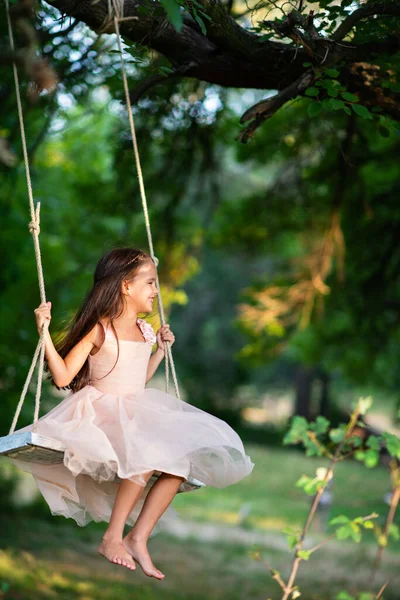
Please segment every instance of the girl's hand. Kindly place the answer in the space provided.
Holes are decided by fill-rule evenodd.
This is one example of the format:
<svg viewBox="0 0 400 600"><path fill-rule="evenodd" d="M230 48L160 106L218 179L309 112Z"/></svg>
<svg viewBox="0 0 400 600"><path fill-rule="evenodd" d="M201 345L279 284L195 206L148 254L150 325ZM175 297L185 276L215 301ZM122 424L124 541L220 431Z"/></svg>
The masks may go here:
<svg viewBox="0 0 400 600"><path fill-rule="evenodd" d="M51 302L43 302L34 311L36 322L37 328L39 335L41 334L43 325L46 320L51 321Z"/></svg>
<svg viewBox="0 0 400 600"><path fill-rule="evenodd" d="M164 342L169 342L171 346L172 346L175 340L175 337L170 328L169 324L167 324L163 326L158 330L156 335L157 339L158 348L164 353L166 348Z"/></svg>

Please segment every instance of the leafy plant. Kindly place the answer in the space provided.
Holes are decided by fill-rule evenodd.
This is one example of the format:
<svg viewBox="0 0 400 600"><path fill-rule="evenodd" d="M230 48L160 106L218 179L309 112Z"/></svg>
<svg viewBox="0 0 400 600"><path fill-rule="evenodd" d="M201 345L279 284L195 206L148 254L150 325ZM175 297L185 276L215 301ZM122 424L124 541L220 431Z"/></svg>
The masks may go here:
<svg viewBox="0 0 400 600"><path fill-rule="evenodd" d="M307 456L322 456L330 459L329 467L319 467L314 478L304 475L295 484L313 498L304 526L301 530L288 528L283 531L287 536L289 547L295 549L291 570L285 581L280 572L268 567L269 571L282 590L282 600L295 599L301 597L301 592L295 582L302 561L309 561L313 554L332 539L344 540L349 539L356 543L361 543L365 531L373 530L378 540L378 550L370 580L370 588L374 585L375 576L379 568L384 550L390 538L394 540L400 540L399 528L393 522L400 498L400 469L398 463L400 448L400 442L393 434L385 433L380 436L370 436L362 448L362 439L354 433L358 427L363 426L360 417L366 413L372 404L372 398L359 398L350 417L349 422L331 430L327 418L319 417L312 423L301 417L294 417L291 426L284 439L284 444L301 444L305 447ZM311 548L305 548L305 540L327 484L332 479L337 463L353 456L370 468L378 464L379 454L384 446L392 458L391 464L392 494L389 510L383 530L376 523L378 513L350 518L342 513L330 520L329 525L336 529L333 533ZM384 588L376 594L366 590L355 597L342 590L337 596L335 600L372 600L381 598ZM258 553L253 557L260 560L262 554Z"/></svg>

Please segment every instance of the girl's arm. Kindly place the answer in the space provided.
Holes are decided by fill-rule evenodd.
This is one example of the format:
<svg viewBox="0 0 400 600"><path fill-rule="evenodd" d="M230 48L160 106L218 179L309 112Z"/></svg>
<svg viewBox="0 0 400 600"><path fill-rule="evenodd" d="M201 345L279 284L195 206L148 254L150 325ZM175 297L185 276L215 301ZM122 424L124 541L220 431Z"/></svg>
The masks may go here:
<svg viewBox="0 0 400 600"><path fill-rule="evenodd" d="M98 329L97 324L92 330L73 347L63 360L56 350L48 328L45 334L45 355L52 378L57 387L64 387L68 385L79 371L86 360L89 353L95 345ZM51 302L43 303L34 311L39 335L40 335L44 321L51 320Z"/></svg>
<svg viewBox="0 0 400 600"><path fill-rule="evenodd" d="M170 325L166 324L158 330L156 335L158 348L157 349L150 358L149 360L146 377L146 383L152 378L165 355L166 347L164 342L170 342L171 347L175 341L175 337L170 329Z"/></svg>
<svg viewBox="0 0 400 600"><path fill-rule="evenodd" d="M156 371L159 365L162 361L165 355L163 351L159 349L161 348L157 348L157 349L151 356L149 360L146 377L146 383L152 378Z"/></svg>

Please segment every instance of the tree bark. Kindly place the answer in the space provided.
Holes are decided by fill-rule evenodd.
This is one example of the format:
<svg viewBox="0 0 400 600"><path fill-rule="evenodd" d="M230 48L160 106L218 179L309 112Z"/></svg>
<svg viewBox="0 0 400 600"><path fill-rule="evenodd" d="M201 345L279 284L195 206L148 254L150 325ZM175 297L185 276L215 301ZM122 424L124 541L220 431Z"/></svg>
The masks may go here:
<svg viewBox="0 0 400 600"><path fill-rule="evenodd" d="M329 391L330 377L327 372L322 370L319 377L321 384L319 413L321 416L328 417L329 415L330 402Z"/></svg>
<svg viewBox="0 0 400 600"><path fill-rule="evenodd" d="M300 365L297 370L295 381L295 404L294 415L301 416L309 420L311 415L312 386L315 373L314 367L311 367Z"/></svg>
<svg viewBox="0 0 400 600"><path fill-rule="evenodd" d="M144 6L150 7L144 0L124 0L124 16L136 18L119 23L121 32L126 39L156 50L167 58L175 68L186 76L227 87L284 90L306 72L302 62L310 60L309 50L290 44L263 40L257 35L240 26L228 13L226 9L220 2L203 0L202 7L211 20L204 20L207 28L207 36L203 35L198 24L189 14L185 13L182 31L178 32L159 11L155 11L158 5L154 1L154 11L141 12ZM400 46L400 34L377 41L373 44L336 43L332 37L331 44L322 38L315 40L315 58L327 55L326 66L344 60L343 76L350 73L355 86L359 86L358 92L367 91L371 102L371 82L366 86L362 75L351 69L353 62L363 61L364 65L373 54L396 53ZM95 3L90 0L48 0L49 4L59 9L61 13L78 19L97 32L103 25L108 14L108 0L99 0ZM388 111L396 109L396 114L400 117L400 96L383 89L383 97L390 95L392 99ZM400 6L390 6L392 14L400 15ZM378 7L383 11L386 3L377 3ZM357 18L346 26L353 26ZM107 29L108 34L113 31L112 26Z"/></svg>

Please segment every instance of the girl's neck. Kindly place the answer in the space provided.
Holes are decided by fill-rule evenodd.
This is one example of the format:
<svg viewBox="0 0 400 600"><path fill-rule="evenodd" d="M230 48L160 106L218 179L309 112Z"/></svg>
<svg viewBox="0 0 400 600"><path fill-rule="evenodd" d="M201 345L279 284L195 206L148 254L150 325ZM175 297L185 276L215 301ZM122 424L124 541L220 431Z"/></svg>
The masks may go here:
<svg viewBox="0 0 400 600"><path fill-rule="evenodd" d="M131 307L126 307L123 313L118 318L113 321L116 323L118 323L122 325L126 325L128 326L136 324L138 318L136 309L135 309Z"/></svg>

